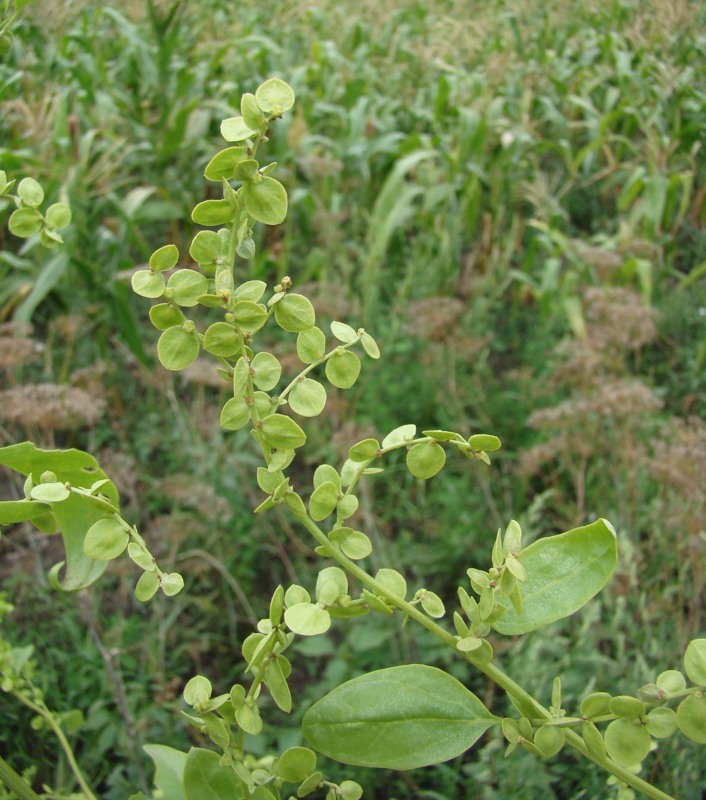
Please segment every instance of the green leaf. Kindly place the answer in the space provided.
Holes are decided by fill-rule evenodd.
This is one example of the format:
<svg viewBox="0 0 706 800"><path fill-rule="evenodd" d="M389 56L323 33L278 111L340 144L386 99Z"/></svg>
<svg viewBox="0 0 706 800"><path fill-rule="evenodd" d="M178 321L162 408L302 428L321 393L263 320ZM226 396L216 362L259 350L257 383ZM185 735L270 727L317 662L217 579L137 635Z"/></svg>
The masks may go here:
<svg viewBox="0 0 706 800"><path fill-rule="evenodd" d="M45 218L48 226L57 229L62 229L66 227L70 224L72 216L70 208L67 204L61 202L50 205L45 214Z"/></svg>
<svg viewBox="0 0 706 800"><path fill-rule="evenodd" d="M9 229L12 234L20 238L28 238L42 229L42 219L40 213L36 210L32 208L21 208L15 210L11 215L8 224Z"/></svg>
<svg viewBox="0 0 706 800"><path fill-rule="evenodd" d="M222 766L220 757L216 752L199 748L192 748L187 755L183 776L183 783L186 800L234 800L242 800L246 795L242 782L230 766Z"/></svg>
<svg viewBox="0 0 706 800"><path fill-rule="evenodd" d="M406 463L409 470L415 477L422 479L429 479L438 473L444 466L446 459L446 454L444 448L435 441L433 440L427 442L419 443L413 446L408 450L406 458Z"/></svg>
<svg viewBox="0 0 706 800"><path fill-rule="evenodd" d="M244 208L255 220L270 225L276 225L282 223L286 217L288 206L287 194L283 185L274 178L263 176L260 182L250 181L244 184L241 190Z"/></svg>
<svg viewBox="0 0 706 800"><path fill-rule="evenodd" d="M257 102L255 95L248 93L244 93L241 98L241 114L246 125L253 130L258 131L265 122L265 117Z"/></svg>
<svg viewBox="0 0 706 800"><path fill-rule="evenodd" d="M293 107L295 100L295 94L291 87L285 82L278 78L272 78L260 85L256 91L255 96L258 105L263 112L271 116L279 116Z"/></svg>
<svg viewBox="0 0 706 800"><path fill-rule="evenodd" d="M240 147L236 146L223 149L211 159L205 169L204 176L208 180L220 182L223 178L227 180L233 177L234 170L239 163L249 157L246 147Z"/></svg>
<svg viewBox="0 0 706 800"><path fill-rule="evenodd" d="M159 578L156 572L144 572L138 580L135 590L136 599L142 602L145 602L152 598L159 588Z"/></svg>
<svg viewBox="0 0 706 800"><path fill-rule="evenodd" d="M544 758L550 758L558 754L565 742L565 734L563 730L555 726L545 725L538 729L534 737L534 743L541 753Z"/></svg>
<svg viewBox="0 0 706 800"><path fill-rule="evenodd" d="M325 387L317 381L309 378L305 378L296 383L289 395L288 400L290 406L296 413L306 417L316 417L324 410L327 399L327 395Z"/></svg>
<svg viewBox="0 0 706 800"><path fill-rule="evenodd" d="M609 703L609 711L616 716L634 720L638 719L644 715L646 711L645 705L635 697L625 695L612 697Z"/></svg>
<svg viewBox="0 0 706 800"><path fill-rule="evenodd" d="M145 551L141 545L136 542L130 542L128 545L128 555L133 562L142 569L146 571L153 571L157 568L154 559L149 553Z"/></svg>
<svg viewBox="0 0 706 800"><path fill-rule="evenodd" d="M31 207L37 207L43 202L44 196L44 191L39 183L35 179L28 177L20 181L17 187L17 194L24 204Z"/></svg>
<svg viewBox="0 0 706 800"><path fill-rule="evenodd" d="M116 558L124 552L130 540L130 536L115 518L107 518L95 522L88 531L84 543L84 551L89 558L106 561Z"/></svg>
<svg viewBox="0 0 706 800"><path fill-rule="evenodd" d="M645 727L638 721L623 718L612 721L608 726L604 736L607 753L615 762L621 765L630 767L638 764L646 757L650 750L651 741L650 736Z"/></svg>
<svg viewBox="0 0 706 800"><path fill-rule="evenodd" d="M172 290L172 298L174 302L180 306L187 307L192 307L197 305L200 296L207 293L208 289L208 281L206 277L200 273L190 269L183 269L171 275L167 284L167 289Z"/></svg>
<svg viewBox="0 0 706 800"><path fill-rule="evenodd" d="M326 481L315 488L310 499L309 507L311 517L316 521L321 521L330 515L334 510L338 502L339 492L339 488L334 482Z"/></svg>
<svg viewBox="0 0 706 800"><path fill-rule="evenodd" d="M64 483L57 481L38 484L32 487L30 494L32 500L43 503L60 503L66 500L70 497L71 493Z"/></svg>
<svg viewBox="0 0 706 800"><path fill-rule="evenodd" d="M306 441L306 434L295 421L284 415L278 414L274 414L265 418L262 422L261 430L268 446L281 450L292 450L300 447L304 445Z"/></svg>
<svg viewBox="0 0 706 800"><path fill-rule="evenodd" d="M677 716L677 723L680 730L685 736L691 740L700 744L706 744L706 696L691 695L686 697L679 705L676 712Z"/></svg>
<svg viewBox="0 0 706 800"><path fill-rule="evenodd" d="M83 544L86 533L93 523L105 516L105 512L78 495L73 494L68 499L54 506L53 510L64 544L66 560L56 565L50 572L50 582L55 588L67 591L76 591L91 585L105 570L108 563L89 559L84 553ZM88 489L96 482L108 477L100 468L95 458L79 450L41 450L28 441L18 444L0 448L0 465L6 466L25 476L31 475L34 483L39 485L42 473L52 470L60 482ZM117 490L111 482L100 490L116 508L119 502ZM65 567L63 578L59 579L59 572ZM36 522L43 518L37 517Z"/></svg>
<svg viewBox="0 0 706 800"><path fill-rule="evenodd" d="M280 663L281 659L278 658L268 661L265 672L265 681L275 702L280 709L287 713L291 711L292 705L291 694L284 674Z"/></svg>
<svg viewBox="0 0 706 800"><path fill-rule="evenodd" d="M477 452L480 451L491 452L501 448L501 441L497 436L485 434L477 434L471 436L468 441L469 444L473 450Z"/></svg>
<svg viewBox="0 0 706 800"><path fill-rule="evenodd" d="M229 142L240 142L254 137L258 133L248 127L242 116L228 118L223 120L220 127L221 133L224 139Z"/></svg>
<svg viewBox="0 0 706 800"><path fill-rule="evenodd" d="M268 317L266 309L261 305L248 300L240 300L234 306L232 310L234 320L237 326L243 330L252 333L260 329L265 323Z"/></svg>
<svg viewBox="0 0 706 800"><path fill-rule="evenodd" d="M342 389L347 389L353 386L359 375L361 368L360 361L356 355L350 351L341 349L337 351L327 360L325 370L326 377L333 386Z"/></svg>
<svg viewBox="0 0 706 800"><path fill-rule="evenodd" d="M195 360L199 352L199 343L193 332L186 331L180 325L169 328L162 333L158 342L158 357L162 365L167 369L173 371L182 370Z"/></svg>
<svg viewBox="0 0 706 800"><path fill-rule="evenodd" d="M382 440L382 448L385 449L405 444L415 438L416 432L416 426L412 424L407 424L394 429Z"/></svg>
<svg viewBox="0 0 706 800"><path fill-rule="evenodd" d="M189 680L183 690L183 696L186 703L191 706L197 703L203 703L211 697L212 693L212 685L209 679L204 676L196 675Z"/></svg>
<svg viewBox="0 0 706 800"><path fill-rule="evenodd" d="M514 608L507 606L503 617L492 624L493 629L504 635L516 635L532 631L575 613L606 585L617 564L617 547L615 533L607 521L599 520L594 523L559 535L538 540L522 551L518 560L525 567L528 577L522 587L522 613L518 615Z"/></svg>
<svg viewBox="0 0 706 800"><path fill-rule="evenodd" d="M405 599L407 591L407 586L405 578L400 573L393 569L386 568L382 568L375 574L375 579L386 589L392 594L398 598Z"/></svg>
<svg viewBox="0 0 706 800"><path fill-rule="evenodd" d="M173 596L179 593L184 588L184 579L180 573L175 572L164 575L161 586L162 590L166 596Z"/></svg>
<svg viewBox="0 0 706 800"><path fill-rule="evenodd" d="M45 503L26 500L18 501L4 501L0 502L0 525L10 525L25 521L29 521L48 513L51 512L51 507Z"/></svg>
<svg viewBox="0 0 706 800"><path fill-rule="evenodd" d="M250 369L253 374L253 381L258 388L264 391L268 391L274 388L280 380L282 369L280 362L272 353L266 352L260 352L255 355L250 364Z"/></svg>
<svg viewBox="0 0 706 800"><path fill-rule="evenodd" d="M284 752L277 763L276 774L287 782L293 783L297 783L302 781L315 771L316 765L316 754L311 750L307 748L296 746L288 749Z"/></svg>
<svg viewBox="0 0 706 800"><path fill-rule="evenodd" d="M341 539L337 539L344 554L353 560L359 560L367 557L372 551L372 545L368 536L364 532L348 529L344 529L351 532ZM334 542L334 534L338 531L332 531L330 537Z"/></svg>
<svg viewBox="0 0 706 800"><path fill-rule="evenodd" d="M297 353L300 360L306 364L312 364L322 359L325 353L326 341L325 333L316 327L311 327L300 332L297 338Z"/></svg>
<svg viewBox="0 0 706 800"><path fill-rule="evenodd" d="M686 680L683 674L677 670L666 670L658 675L656 679L656 685L662 690L670 694L682 692L686 687Z"/></svg>
<svg viewBox="0 0 706 800"><path fill-rule="evenodd" d="M674 734L678 725L676 712L672 709L664 706L655 708L648 713L646 719L646 727L651 736L658 738L667 738Z"/></svg>
<svg viewBox="0 0 706 800"><path fill-rule="evenodd" d="M357 443L350 448L348 456L350 460L357 463L376 458L381 447L380 442L376 439L372 438L368 438Z"/></svg>
<svg viewBox="0 0 706 800"><path fill-rule="evenodd" d="M686 674L691 681L696 685L706 687L706 639L693 639L687 647L684 658L684 666Z"/></svg>
<svg viewBox="0 0 706 800"><path fill-rule="evenodd" d="M279 303L276 304L274 313L277 324L285 330L299 333L305 331L314 326L315 320L315 312L312 304L305 296L295 293L284 295Z"/></svg>
<svg viewBox="0 0 706 800"><path fill-rule="evenodd" d="M499 722L485 707L479 699L448 673L436 668L420 665L408 665L370 672L341 685L313 705L304 715L302 728L305 739L318 752L345 764L403 770L407 770L443 762L459 755L472 746L489 727Z"/></svg>
<svg viewBox="0 0 706 800"><path fill-rule="evenodd" d="M227 200L207 200L198 204L192 211L192 219L195 223L209 227L229 224L234 216L235 210Z"/></svg>
<svg viewBox="0 0 706 800"><path fill-rule="evenodd" d="M361 336L361 343L365 352L370 358L379 359L380 355L380 350L375 340L367 332L363 332Z"/></svg>
<svg viewBox="0 0 706 800"><path fill-rule="evenodd" d="M227 357L232 357L240 354L241 350L241 344L235 329L233 326L225 322L216 322L208 327L205 332L202 344L204 350L217 356Z"/></svg>
<svg viewBox="0 0 706 800"><path fill-rule="evenodd" d="M177 309L168 303L163 303L152 306L149 312L150 319L155 328L162 331L174 326L182 324L184 320L183 314Z"/></svg>
<svg viewBox="0 0 706 800"><path fill-rule="evenodd" d="M422 608L424 609L425 613L434 618L440 618L444 616L445 612L445 608L443 602L439 596L433 592L425 590L422 596L421 601Z"/></svg>
<svg viewBox="0 0 706 800"><path fill-rule="evenodd" d="M583 721L581 727L581 734L588 749L591 754L598 758L605 758L606 752L605 742L597 726L593 722L587 721Z"/></svg>
<svg viewBox="0 0 706 800"><path fill-rule="evenodd" d="M152 254L149 260L150 269L154 272L159 272L171 269L176 266L179 258L179 253L177 247L172 244L161 247Z"/></svg>
<svg viewBox="0 0 706 800"><path fill-rule="evenodd" d="M232 398L227 401L223 407L220 417L220 422L221 426L229 430L240 430L247 424L250 419L250 406L246 403L245 398Z"/></svg>
<svg viewBox="0 0 706 800"><path fill-rule="evenodd" d="M148 744L143 746L143 749L154 762L156 769L154 781L155 785L161 792L163 797L172 800L186 800L183 785L183 778L187 754L166 746L158 744Z"/></svg>
<svg viewBox="0 0 706 800"><path fill-rule="evenodd" d="M345 323L334 321L330 325L332 333L336 339L345 344L354 341L358 335L355 329Z"/></svg>
<svg viewBox="0 0 706 800"><path fill-rule="evenodd" d="M250 280L239 285L234 292L234 297L240 300L247 300L256 303L261 299L267 287L266 283L259 280Z"/></svg>
<svg viewBox="0 0 706 800"><path fill-rule="evenodd" d="M152 272L148 270L139 270L132 275L131 282L133 291L140 296L152 299L160 297L164 294L165 286L164 277L159 273Z"/></svg>
<svg viewBox="0 0 706 800"><path fill-rule="evenodd" d="M291 606L286 609L284 615L285 622L291 631L299 635L306 636L312 636L324 633L330 628L331 620L330 616L327 611L317 604L305 602L301 602Z"/></svg>

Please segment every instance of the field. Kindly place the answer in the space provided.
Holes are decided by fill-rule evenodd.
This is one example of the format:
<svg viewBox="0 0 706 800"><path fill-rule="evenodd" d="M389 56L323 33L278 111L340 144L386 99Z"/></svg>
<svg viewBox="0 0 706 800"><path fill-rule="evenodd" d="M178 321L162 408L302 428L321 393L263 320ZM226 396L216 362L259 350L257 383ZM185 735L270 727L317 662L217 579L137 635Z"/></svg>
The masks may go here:
<svg viewBox="0 0 706 800"><path fill-rule="evenodd" d="M560 674L567 708L590 691L633 692L665 668L678 669L688 640L706 635L706 82L706 7L686 0L593 0L583 3L488 0L297 0L66 2L34 0L0 40L0 168L11 178L36 177L50 202L68 202L73 214L61 248L50 250L8 232L9 200L0 202L0 446L22 441L92 452L120 489L124 509L162 562L185 575L185 592L142 604L134 599L135 566L118 559L95 586L73 595L52 591L45 574L62 557L61 542L24 524L3 530L0 544L0 647L34 645L38 684L61 721L96 797L121 800L140 789L150 796L154 766L141 747L155 741L185 750L205 741L179 717L183 684L199 672L226 691L242 671L240 645L263 614L277 584L312 585L318 568L307 533L282 511L258 515L257 457L248 435L218 426L225 384L201 358L179 374L160 367L148 304L130 290L131 275L164 243L186 254L197 228L190 218L193 205L214 196L202 173L221 140L219 122L238 113L240 96L274 75L293 85L297 105L276 126L266 151L290 197L285 223L256 229L257 254L239 277L276 284L286 275L314 301L320 320L340 319L374 334L384 357L367 363L355 388L331 395L296 465L304 487L321 461L343 462L351 444L412 421L420 428L497 434L503 442L490 467L451 457L442 477L419 482L397 461L361 492L359 518L373 544L372 569L391 565L453 606L457 585L474 559L486 560L497 530L517 518L528 541L607 517L618 532L620 563L609 587L581 612L529 637L492 640L503 667L548 704L554 676ZM457 760L408 774L328 766L332 779L356 778L370 799L575 800L621 797L598 770L565 754L543 761L527 753L506 759L499 731ZM299 743L301 715L324 692L364 671L412 661L444 667L492 704L494 687L431 638L380 614L295 644L294 711L252 741L255 755ZM9 692L0 694L0 754L51 798L82 798L57 739ZM697 744L669 741L645 761L643 777L681 800L703 800L706 759ZM22 497L22 485L1 471L0 500ZM268 347L288 366L285 339L273 338ZM3 598L16 609L2 618Z"/></svg>

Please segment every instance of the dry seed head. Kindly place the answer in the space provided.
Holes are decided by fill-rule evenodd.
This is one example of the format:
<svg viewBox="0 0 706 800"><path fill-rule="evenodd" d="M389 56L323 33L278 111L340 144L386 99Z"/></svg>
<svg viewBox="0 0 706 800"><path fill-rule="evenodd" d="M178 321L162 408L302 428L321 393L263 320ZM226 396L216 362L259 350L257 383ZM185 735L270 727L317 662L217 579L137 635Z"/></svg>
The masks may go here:
<svg viewBox="0 0 706 800"><path fill-rule="evenodd" d="M0 418L9 423L38 428L43 431L70 429L84 425L94 425L102 416L105 406L105 401L75 387L47 383L23 385L0 392Z"/></svg>

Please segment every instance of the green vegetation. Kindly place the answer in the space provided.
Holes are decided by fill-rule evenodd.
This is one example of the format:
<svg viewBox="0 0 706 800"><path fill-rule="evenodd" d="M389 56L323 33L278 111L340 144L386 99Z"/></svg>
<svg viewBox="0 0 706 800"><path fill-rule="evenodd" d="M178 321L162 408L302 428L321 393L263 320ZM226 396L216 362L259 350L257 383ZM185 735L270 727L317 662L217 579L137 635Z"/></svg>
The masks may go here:
<svg viewBox="0 0 706 800"><path fill-rule="evenodd" d="M320 326L340 341L322 373L336 389L288 384L290 409L323 414L304 427L308 445L288 473L317 524L340 506L318 464L369 458L370 440L410 419L425 433L400 461L385 457L385 472L357 488L357 528L336 543L352 558L364 551L369 574L394 566L410 585L427 587L403 613L431 624L420 632L381 612L292 643L294 711L251 740L254 757L299 747L302 714L333 689L304 719L305 729L336 724L336 686L395 664L425 664L445 670L414 674L420 682L451 673L471 690L464 702L516 718L485 676L434 636L438 604L453 610L467 567L487 567L496 529L517 517L528 556L551 548L556 532L610 519L617 531L620 557L608 587L573 617L543 615L548 634L476 639L471 604L460 639L491 643L501 667L546 707L615 717L605 741L615 759L634 709L625 697L647 683L678 696L684 689L676 675L689 640L704 636L703 597L706 348L703 132L706 128L706 85L696 66L706 43L706 14L699 3L480 4L453 2L347 3L147 3L34 3L2 33L0 153L0 191L0 343L2 442L87 449L121 491L121 522L110 526L107 557L124 549L145 570L140 530L169 591L144 607L134 601L135 565L123 558L77 596L54 593L44 575L65 556L57 538L12 527L0 542L2 588L15 611L3 605L2 635L26 681L23 692L2 693L0 749L41 794L68 798L84 778L100 798L125 798L138 788L152 796L153 762L168 758L162 744L183 751L219 740L184 725L176 710L201 698L188 677L207 674L218 695L243 678L242 647L279 584L330 593L341 577L319 582L308 533L280 506L252 517L263 496L252 476L262 461L240 427L240 399L199 355L199 347L227 361L240 352L214 323L201 341L131 295L162 296L161 272L187 313L205 294L186 253L207 273L221 252L189 222L219 225L219 124L241 112L241 95L276 75L296 89L297 105L274 124L263 156L277 162L276 177L239 176L250 189L244 208L262 224L238 238L237 286L279 285L292 308L273 312L282 331L262 333L260 391L269 391L275 361L289 378L302 369L288 336L305 333L310 297ZM453 761L406 774L326 765L325 776L354 797L353 777L370 798L602 798L629 794L584 759L503 752L528 732L506 722ZM648 756L643 736L621 760L644 761L642 777L677 798L698 800L706 775L698 745L666 739ZM450 455L475 431L494 431L504 442L489 469ZM291 630L310 634L330 624L302 594L279 609ZM374 334L384 357L359 366L353 353L362 326ZM701 742L704 712L692 693L680 726ZM34 505L64 502L60 478L29 489ZM266 434L298 448L298 433L281 416ZM532 734L541 753L550 753L557 737L545 725ZM23 502L23 489L5 472L1 498ZM616 694L609 709L583 709L605 688ZM287 775L298 777L309 751L295 751ZM342 755L328 727L319 748L335 757ZM297 350L320 361L315 334ZM701 682L693 646L686 677ZM82 550L68 579L81 582ZM455 442L426 435L461 430ZM472 574L481 600L484 577ZM147 578L143 598L159 585ZM50 730L59 724L67 746Z"/></svg>

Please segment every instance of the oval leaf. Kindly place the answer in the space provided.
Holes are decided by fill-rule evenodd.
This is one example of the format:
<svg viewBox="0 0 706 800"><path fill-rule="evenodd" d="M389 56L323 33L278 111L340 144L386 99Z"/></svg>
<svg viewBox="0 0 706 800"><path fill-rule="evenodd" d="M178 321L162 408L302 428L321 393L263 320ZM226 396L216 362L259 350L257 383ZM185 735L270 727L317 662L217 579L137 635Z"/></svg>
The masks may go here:
<svg viewBox="0 0 706 800"><path fill-rule="evenodd" d="M249 181L243 185L242 190L243 203L246 211L256 220L265 224L272 225L279 224L284 221L287 213L288 203L286 191L281 183L273 178L265 176L259 183Z"/></svg>
<svg viewBox="0 0 706 800"><path fill-rule="evenodd" d="M185 368L195 360L199 351L199 344L193 332L187 332L181 327L174 326L164 331L158 340L158 357L163 366L168 370L177 371Z"/></svg>
<svg viewBox="0 0 706 800"><path fill-rule="evenodd" d="M94 523L87 532L84 542L84 551L87 557L99 560L108 561L118 557L126 548L130 538L128 534L116 519L107 518Z"/></svg>
<svg viewBox="0 0 706 800"><path fill-rule="evenodd" d="M296 293L286 295L276 304L274 313L277 324L285 330L298 333L306 330L314 326L315 320L315 312L312 304L305 296Z"/></svg>
<svg viewBox="0 0 706 800"><path fill-rule="evenodd" d="M599 520L590 525L578 528L562 534L538 540L522 551L518 560L525 568L528 576L522 587L522 613L518 615L510 604L501 619L493 623L493 628L503 635L516 635L532 631L575 613L605 586L617 566L617 547L615 533L607 521Z"/></svg>
<svg viewBox="0 0 706 800"><path fill-rule="evenodd" d="M318 635L326 632L329 628L331 623L331 619L327 611L317 604L304 602L293 605L285 610L284 616L285 622L291 631L299 635L306 636Z"/></svg>
<svg viewBox="0 0 706 800"><path fill-rule="evenodd" d="M337 352L326 362L325 373L327 378L332 385L341 389L347 389L351 387L357 379L361 369L360 361L356 355L349 351L345 350Z"/></svg>
<svg viewBox="0 0 706 800"><path fill-rule="evenodd" d="M446 454L444 448L435 441L432 441L416 444L408 450L406 458L407 467L414 476L421 479L429 479L438 473L444 466L446 459Z"/></svg>
<svg viewBox="0 0 706 800"><path fill-rule="evenodd" d="M309 378L305 378L296 384L293 388L288 398L289 404L293 411L305 417L314 417L319 415L323 410L326 404L327 396L325 387L317 381Z"/></svg>
<svg viewBox="0 0 706 800"><path fill-rule="evenodd" d="M489 727L499 722L475 695L449 674L436 668L422 665L407 665L371 672L342 684L312 706L303 717L303 734L308 743L316 750L329 757L346 764L404 770L440 763L456 757L472 746Z"/></svg>

